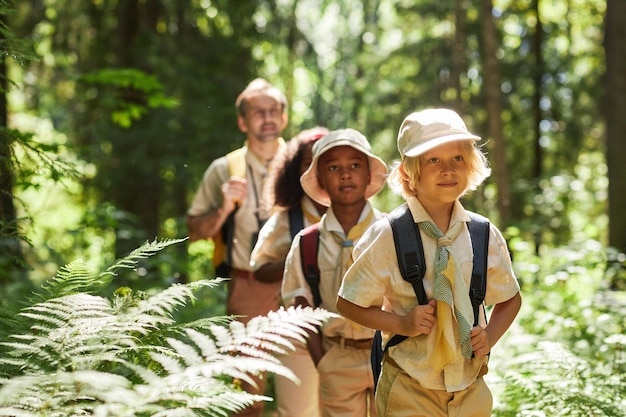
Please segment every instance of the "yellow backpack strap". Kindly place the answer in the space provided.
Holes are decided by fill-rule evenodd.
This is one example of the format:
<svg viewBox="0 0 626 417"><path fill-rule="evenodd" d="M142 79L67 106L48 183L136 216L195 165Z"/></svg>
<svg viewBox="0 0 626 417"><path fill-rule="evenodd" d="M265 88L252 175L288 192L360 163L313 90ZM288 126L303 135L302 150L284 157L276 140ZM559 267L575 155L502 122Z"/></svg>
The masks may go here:
<svg viewBox="0 0 626 417"><path fill-rule="evenodd" d="M247 147L244 146L228 153L226 156L230 176L233 176L242 178L246 178L246 155Z"/></svg>
<svg viewBox="0 0 626 417"><path fill-rule="evenodd" d="M231 215L218 234L213 239L214 244L213 261L213 265L217 272L218 276L227 276L229 272L228 270L231 259L230 250L229 246L232 241L234 229L234 219ZM247 165L245 160L246 156L247 147L244 146L228 153L226 157L229 173L229 177L234 176L242 178L246 178ZM227 265L222 265L224 263Z"/></svg>

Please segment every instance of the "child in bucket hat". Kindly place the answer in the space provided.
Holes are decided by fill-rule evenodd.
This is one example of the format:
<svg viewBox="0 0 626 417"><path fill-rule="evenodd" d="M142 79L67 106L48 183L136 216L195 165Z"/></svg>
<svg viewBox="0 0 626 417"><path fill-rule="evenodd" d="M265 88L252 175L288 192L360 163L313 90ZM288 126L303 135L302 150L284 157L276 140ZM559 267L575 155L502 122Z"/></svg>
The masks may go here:
<svg viewBox="0 0 626 417"><path fill-rule="evenodd" d="M375 223L360 240L354 251L355 262L345 275L339 293L337 308L342 315L364 326L382 329L383 346L395 333L409 337L385 352L376 392L378 416L411 415L446 416L491 416L492 396L482 377L487 371L488 353L509 327L519 311L521 298L506 243L499 230L490 223L487 253L487 281L485 305L494 305L488 324L482 305L478 325L473 324L473 313L468 290L472 274L473 253L467 225L470 217L459 201L461 197L481 184L490 173L485 156L475 144L481 138L469 132L460 116L449 109L429 109L407 115L400 128L397 142L401 160L394 168L388 180L390 187L403 196L420 233L426 264L423 284L429 304L419 305L412 285L404 280L398 266L394 240L390 223L384 219Z"/></svg>
<svg viewBox="0 0 626 417"><path fill-rule="evenodd" d="M366 137L354 129L342 129L331 132L314 144L312 162L301 178L301 183L307 195L317 202L329 206L317 227L319 232L317 239L317 265L319 269L319 291L321 300L317 305L302 267L302 238L312 229L308 228L295 237L286 261L281 292L285 304L320 307L336 313L336 297L345 271L352 262L352 248L367 228L382 216L367 200L382 189L386 181L387 169L385 163L373 153ZM373 379L369 359L374 334L373 330L339 316L324 323L319 333L312 334L307 347L319 373L322 416L375 416Z"/></svg>

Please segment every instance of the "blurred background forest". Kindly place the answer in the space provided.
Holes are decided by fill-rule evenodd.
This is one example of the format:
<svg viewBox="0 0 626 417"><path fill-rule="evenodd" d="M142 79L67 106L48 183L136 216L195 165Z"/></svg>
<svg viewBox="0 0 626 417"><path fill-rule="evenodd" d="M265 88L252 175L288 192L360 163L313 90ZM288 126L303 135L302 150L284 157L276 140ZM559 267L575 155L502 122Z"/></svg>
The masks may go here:
<svg viewBox="0 0 626 417"><path fill-rule="evenodd" d="M98 271L149 240L186 237L184 214L206 167L215 158L241 145L244 138L236 126L235 98L250 80L260 75L285 91L290 103L286 139L315 124L334 128L353 127L367 134L376 152L389 163L398 157L395 140L400 123L407 113L433 106L450 107L461 113L472 131L482 135L494 173L482 187L464 200L466 207L491 217L508 239L525 300L519 321L493 360L506 362L511 374L501 375L499 415L593 415L579 404L595 404L595 415L623 415L626 408L624 347L626 270L626 164L620 159L626 152L626 4L623 0L277 0L255 1L212 0L0 0L0 135L0 282L2 299L53 277L61 265L82 258ZM183 242L115 278L111 290L123 285L146 290L213 277L210 242ZM537 351L544 360L550 356L544 351L573 354L584 365L552 361L552 368L524 355ZM213 291L200 301L201 314L222 314L221 291ZM374 202L382 210L391 210L400 201L386 190Z"/></svg>

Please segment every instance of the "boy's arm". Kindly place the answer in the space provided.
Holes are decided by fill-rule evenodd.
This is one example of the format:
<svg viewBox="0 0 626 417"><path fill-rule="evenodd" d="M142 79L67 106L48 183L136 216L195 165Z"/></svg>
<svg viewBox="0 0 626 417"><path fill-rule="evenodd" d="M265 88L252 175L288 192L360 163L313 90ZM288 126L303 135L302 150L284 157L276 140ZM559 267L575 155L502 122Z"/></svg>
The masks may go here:
<svg viewBox="0 0 626 417"><path fill-rule="evenodd" d="M488 325L484 329L479 326L475 326L470 334L472 343L473 350L476 356L487 355L508 329L517 315L521 307L521 295L518 291L515 296L506 301L495 305L491 314Z"/></svg>
<svg viewBox="0 0 626 417"><path fill-rule="evenodd" d="M255 272L255 277L258 281L266 283L270 283L277 282L282 280L285 262L281 261L279 262L270 262L265 264L258 268Z"/></svg>
<svg viewBox="0 0 626 417"><path fill-rule="evenodd" d="M417 305L405 316L394 313L381 310L379 307L361 307L339 296L337 303L337 308L341 315L366 327L373 329L378 329L387 333L399 334L411 337L423 334L429 334L435 321L435 309L436 303L434 299L425 305Z"/></svg>
<svg viewBox="0 0 626 417"><path fill-rule="evenodd" d="M311 306L308 300L311 298L310 291L307 291L308 286L303 273L300 252L301 237L299 233L295 238L290 249L286 260L281 289L281 295L287 306L291 305L305 307ZM307 349L316 367L324 354L322 342L322 332L321 327L317 327L317 331L308 331Z"/></svg>
<svg viewBox="0 0 626 417"><path fill-rule="evenodd" d="M288 217L282 213L275 213L268 219L259 232L258 239L250 256L250 266L253 270L256 278L259 282L269 283L282 281L285 267L285 261L289 251L292 241L288 221Z"/></svg>

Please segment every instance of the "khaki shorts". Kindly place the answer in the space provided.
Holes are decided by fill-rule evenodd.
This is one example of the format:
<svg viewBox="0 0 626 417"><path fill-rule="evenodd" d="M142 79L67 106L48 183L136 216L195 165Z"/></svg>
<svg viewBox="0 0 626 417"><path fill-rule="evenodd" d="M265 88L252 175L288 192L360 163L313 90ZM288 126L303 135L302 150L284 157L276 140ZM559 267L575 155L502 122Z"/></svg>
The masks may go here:
<svg viewBox="0 0 626 417"><path fill-rule="evenodd" d="M457 392L448 392L441 390L432 390L424 388L402 370L386 355L384 360L380 378L376 390L376 405L379 417L394 417L401 416L424 417L490 417L493 404L492 395L482 376L477 378L468 388Z"/></svg>

